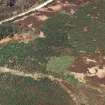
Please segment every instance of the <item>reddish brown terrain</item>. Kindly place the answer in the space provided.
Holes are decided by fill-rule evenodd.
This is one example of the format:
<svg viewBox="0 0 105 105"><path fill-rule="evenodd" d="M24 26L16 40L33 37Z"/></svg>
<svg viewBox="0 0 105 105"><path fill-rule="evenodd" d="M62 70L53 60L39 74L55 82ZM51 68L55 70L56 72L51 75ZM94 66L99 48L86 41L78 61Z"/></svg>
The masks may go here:
<svg viewBox="0 0 105 105"><path fill-rule="evenodd" d="M87 54L81 55L75 59L75 60L74 64L70 67L70 71L78 73L84 73L82 74L86 75L87 78L92 80L93 81L97 83L104 84L105 84L105 68L104 70L105 66L105 56L99 51L98 51L94 54L89 54L85 55Z"/></svg>

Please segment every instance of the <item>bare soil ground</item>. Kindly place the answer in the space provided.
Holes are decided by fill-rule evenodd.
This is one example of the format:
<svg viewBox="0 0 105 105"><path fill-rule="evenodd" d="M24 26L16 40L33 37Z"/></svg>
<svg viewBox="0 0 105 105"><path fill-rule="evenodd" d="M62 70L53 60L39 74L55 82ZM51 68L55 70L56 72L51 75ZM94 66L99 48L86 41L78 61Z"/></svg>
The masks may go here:
<svg viewBox="0 0 105 105"><path fill-rule="evenodd" d="M99 51L98 51L94 54L88 54L82 55L76 58L74 64L70 67L70 71L72 71L78 73L83 73L86 77L91 79L92 80L97 83L104 84L105 84L105 68L104 70L105 62L105 56Z"/></svg>

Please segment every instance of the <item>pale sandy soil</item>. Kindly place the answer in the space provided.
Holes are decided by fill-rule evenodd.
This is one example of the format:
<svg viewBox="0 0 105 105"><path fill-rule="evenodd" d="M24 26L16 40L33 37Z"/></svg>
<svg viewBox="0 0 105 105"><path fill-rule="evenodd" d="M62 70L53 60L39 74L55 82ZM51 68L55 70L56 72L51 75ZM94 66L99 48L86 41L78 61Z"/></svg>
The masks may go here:
<svg viewBox="0 0 105 105"><path fill-rule="evenodd" d="M42 21L42 22L47 20L48 18L48 16L44 15L40 15L42 16L36 16L37 18L37 20Z"/></svg>
<svg viewBox="0 0 105 105"><path fill-rule="evenodd" d="M49 75L48 75L40 73L34 72L36 73L31 73L17 70L12 69L5 67L0 67L0 73L10 73L11 75L15 75L25 77L29 77L35 80L41 79L46 77L52 81L56 81L54 80L61 82L59 81L63 81L61 79L57 78L53 77L55 76Z"/></svg>
<svg viewBox="0 0 105 105"><path fill-rule="evenodd" d="M96 76L101 79L101 78L105 78L105 68L104 66L101 70L98 66L95 66L91 68L88 68L89 74L88 72L87 76L92 77L92 76Z"/></svg>
<svg viewBox="0 0 105 105"><path fill-rule="evenodd" d="M48 7L54 11L56 11L56 12L61 10L62 9L62 5L58 4L56 5Z"/></svg>
<svg viewBox="0 0 105 105"><path fill-rule="evenodd" d="M0 41L0 45L6 44L13 41L17 41L26 43L32 40L33 40L33 38L30 34L24 33L22 34L17 35L19 34L17 34L13 35L15 36L11 38L7 37L1 40Z"/></svg>
<svg viewBox="0 0 105 105"><path fill-rule="evenodd" d="M4 44L10 42L12 39L8 37L6 38L5 38L1 40L0 39L0 44Z"/></svg>
<svg viewBox="0 0 105 105"><path fill-rule="evenodd" d="M85 76L85 74L81 73L69 72L74 75L74 77L80 81L80 82L85 83L86 83Z"/></svg>

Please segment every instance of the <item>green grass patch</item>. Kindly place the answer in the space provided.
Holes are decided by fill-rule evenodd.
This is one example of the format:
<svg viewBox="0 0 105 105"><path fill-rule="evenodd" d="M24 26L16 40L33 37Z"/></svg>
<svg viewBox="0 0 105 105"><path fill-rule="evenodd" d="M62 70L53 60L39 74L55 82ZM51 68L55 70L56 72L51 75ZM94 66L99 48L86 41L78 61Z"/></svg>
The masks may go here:
<svg viewBox="0 0 105 105"><path fill-rule="evenodd" d="M74 57L72 56L62 56L58 57L51 57L47 64L47 69L45 70L52 72L52 73L63 74L67 72L69 67L73 62L74 61Z"/></svg>

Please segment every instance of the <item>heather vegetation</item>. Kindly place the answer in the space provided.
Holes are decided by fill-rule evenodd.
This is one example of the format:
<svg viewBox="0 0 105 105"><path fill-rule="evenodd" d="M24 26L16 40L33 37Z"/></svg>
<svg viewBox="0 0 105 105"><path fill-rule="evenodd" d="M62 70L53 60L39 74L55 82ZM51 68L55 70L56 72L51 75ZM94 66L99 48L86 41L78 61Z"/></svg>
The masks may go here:
<svg viewBox="0 0 105 105"><path fill-rule="evenodd" d="M12 36L16 33L21 32L21 35L13 38L14 39L10 43L6 44L0 46L0 67L4 67L4 71L1 68L0 72L0 104L3 105L75 105L74 101L79 105L104 105L105 101L104 93L104 85L101 85L100 89L101 80L105 84L105 80L104 63L105 62L104 55L101 51L105 52L105 13L104 15L105 9L105 0L95 0L89 4L82 6L74 13L76 7L75 5L71 11L71 4L70 7L70 11L65 9L66 10L61 11L53 16L49 17L43 21L45 23L40 25L40 29L38 26L36 30L32 20L32 24L29 23L22 18L23 25L24 29L23 29L15 24L11 23L4 24L0 25L0 38L3 38L7 36ZM41 15L38 11L36 12L38 19L41 19L48 16L43 13ZM28 1L25 5L21 4L28 0L22 0L19 2L23 8L28 8ZM85 0L70 0L68 1L77 4L80 2L85 2ZM57 8L56 7L56 2L53 3L55 4L50 7L55 7L56 9L61 8L61 3L57 2ZM34 36L30 37L25 37L26 34L22 35L23 31ZM45 7L45 10L52 12L53 10L49 8ZM47 0L39 0L38 3L41 3ZM22 41L14 40L16 38L21 38ZM29 25L26 29L25 21ZM66 5L69 10L69 5L65 4ZM74 12L71 16L70 12ZM10 73L1 73L2 72L8 72ZM3 40L8 39L7 37ZM39 31L41 32L39 36ZM35 31L38 29L38 32ZM29 41L26 40L29 38ZM32 40L32 38L36 38Z"/></svg>
<svg viewBox="0 0 105 105"><path fill-rule="evenodd" d="M97 49L101 49L105 51L105 46L104 42L105 38L105 28L104 30L105 25L104 23L105 19L104 12L105 8L103 4L104 4L104 1L100 1L96 0L98 1L84 7L82 7L72 16L68 13L66 13L66 14L62 12L50 18L42 25L41 30L44 32L45 38L39 38L26 44L22 42L23 43L14 42L16 43L11 43L6 46L2 47L0 50L0 65L2 66L6 65L8 67L18 69L30 70L44 72L51 73L59 75L66 73L68 69L68 68L73 62L75 58L75 54L76 56L81 53L90 53L90 52L94 53ZM11 35L16 32L17 32L17 28L13 25L9 25L10 27L4 25L3 28L0 28L2 31L1 30L1 35L5 35L9 34ZM65 77L67 80L72 79L71 74L70 77L68 76ZM7 28L6 32L4 30Z"/></svg>
<svg viewBox="0 0 105 105"><path fill-rule="evenodd" d="M105 46L104 42L105 38L105 31L104 26L105 28L104 20L105 22L104 10L105 12L104 1L102 0L100 1L98 1L84 7L82 7L72 16L71 16L68 14L61 13L48 20L45 24L43 29L41 29L45 32L46 38L47 41L48 39L48 46L51 45L49 46L59 47L59 46L72 48L78 53L83 53L96 52L94 51L98 48L99 49L105 50Z"/></svg>
<svg viewBox="0 0 105 105"><path fill-rule="evenodd" d="M56 74L56 69L55 71L56 67L58 71L57 72L61 72L63 70L58 70L60 64L61 65L62 65L64 68L67 62L67 68L70 63L71 65L71 60L75 58L72 57L76 54L83 53L93 52L98 48L105 50L104 38L105 34L104 26L105 26L103 17L101 16L102 14L99 9L101 8L104 9L104 7L102 6L98 6L100 5L100 1L96 6L96 4L92 4L88 6L83 7L79 10L72 16L68 15L70 14L60 13L47 20L43 25L41 29L44 33L46 37L44 38L39 38L27 44L23 43L15 43L9 44L6 46L0 49L0 65L6 65L10 67L18 67L26 69L41 70L46 71L46 67L49 73L49 71L53 72L52 70L48 69L49 67L53 68L54 67L54 71ZM58 65L57 62L56 65L52 65L55 63L49 64L49 63L51 59L55 57L59 57L60 61L59 59ZM10 32L11 33L16 31L14 26L11 26L10 29L8 27L8 31L2 31L6 33ZM100 14L95 20L93 15L94 14ZM69 52L64 51L66 50L65 49L69 50ZM67 60L65 57L65 56L68 56ZM67 52L65 54L61 52ZM52 62L56 62L56 58L55 61L51 61ZM64 57L65 59L61 59ZM103 18L100 20L98 19ZM99 8L98 10L96 9ZM3 29L5 28L4 26ZM64 62L64 66L63 64Z"/></svg>
<svg viewBox="0 0 105 105"><path fill-rule="evenodd" d="M19 33L20 32L20 28L16 25L12 23L7 23L0 25L0 39L4 38L8 36L12 36L16 33Z"/></svg>
<svg viewBox="0 0 105 105"><path fill-rule="evenodd" d="M41 105L39 104L48 105L46 104L51 105L51 104L54 105L75 105L71 98L69 96L60 86L60 85L53 82L52 82L46 78L38 81L36 81L30 78L26 78L15 76L13 76L9 74L0 74L0 103L3 105Z"/></svg>

